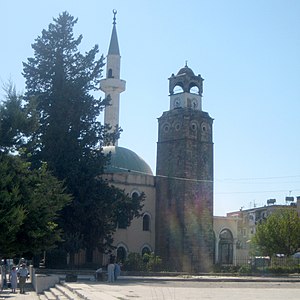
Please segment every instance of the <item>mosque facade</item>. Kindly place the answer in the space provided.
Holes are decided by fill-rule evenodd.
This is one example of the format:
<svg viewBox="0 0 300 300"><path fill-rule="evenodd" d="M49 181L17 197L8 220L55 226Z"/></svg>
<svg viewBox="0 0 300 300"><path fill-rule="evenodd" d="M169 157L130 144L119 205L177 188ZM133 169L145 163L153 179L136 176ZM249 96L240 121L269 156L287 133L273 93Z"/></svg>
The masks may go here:
<svg viewBox="0 0 300 300"><path fill-rule="evenodd" d="M152 252L161 257L163 262L170 270L190 272L203 272L211 270L212 266L221 256L219 244L222 237L221 233L228 229L231 234L229 250L233 259L236 227L234 219L218 218L214 223L213 210L213 120L208 113L202 110L203 78L199 75L195 75L192 69L186 65L169 78L169 110L163 113L158 119L158 134L156 176L152 171L148 164L132 150L119 146L117 141L109 141L103 149L103 153L112 155L103 177L115 186L121 188L132 197L145 193L146 198L141 218L134 219L129 227L123 227L120 223L114 237L115 255L119 261L126 259L127 255L132 252L142 254ZM114 13L113 28L107 57L106 76L100 83L100 89L111 98L111 104L105 108L104 123L110 125L112 130L119 126L119 106L121 93L125 91L126 82L120 78L121 61L116 26L116 10Z"/></svg>

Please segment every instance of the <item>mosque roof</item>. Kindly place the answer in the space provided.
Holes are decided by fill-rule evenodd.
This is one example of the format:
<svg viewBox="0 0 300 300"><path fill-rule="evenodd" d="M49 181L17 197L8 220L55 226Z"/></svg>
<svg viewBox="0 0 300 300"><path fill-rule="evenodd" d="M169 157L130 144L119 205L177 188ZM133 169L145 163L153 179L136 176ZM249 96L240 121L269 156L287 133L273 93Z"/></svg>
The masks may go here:
<svg viewBox="0 0 300 300"><path fill-rule="evenodd" d="M105 168L105 173L114 173L135 172L149 175L153 175L152 171L149 165L139 156L134 152L126 148L117 146L105 146L102 153L107 154L111 153L111 157L110 164Z"/></svg>

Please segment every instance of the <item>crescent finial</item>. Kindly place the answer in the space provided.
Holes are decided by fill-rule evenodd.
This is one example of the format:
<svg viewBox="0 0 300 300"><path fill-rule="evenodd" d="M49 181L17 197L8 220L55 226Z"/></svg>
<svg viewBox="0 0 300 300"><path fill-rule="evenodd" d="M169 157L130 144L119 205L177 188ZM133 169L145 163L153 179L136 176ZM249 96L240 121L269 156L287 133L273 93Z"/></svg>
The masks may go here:
<svg viewBox="0 0 300 300"><path fill-rule="evenodd" d="M116 23L116 18L117 10L115 9L113 9L113 15L114 13L113 21L113 25L117 24Z"/></svg>

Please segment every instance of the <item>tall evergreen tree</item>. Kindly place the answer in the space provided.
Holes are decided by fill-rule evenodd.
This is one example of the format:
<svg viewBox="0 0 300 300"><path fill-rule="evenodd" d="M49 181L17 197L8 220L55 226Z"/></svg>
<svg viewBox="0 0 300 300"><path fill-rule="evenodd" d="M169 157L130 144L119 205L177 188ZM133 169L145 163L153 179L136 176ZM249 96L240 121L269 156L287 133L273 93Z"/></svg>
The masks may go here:
<svg viewBox="0 0 300 300"><path fill-rule="evenodd" d="M34 159L46 160L51 168L59 178L65 178L67 174L75 173L79 170L73 169L78 166L72 163L80 158L90 158L95 157L95 164L91 165L99 172L103 166L103 160L96 159L102 154L98 151L105 130L97 119L103 107L103 101L95 99L89 92L98 90L98 86L104 61L103 55L97 61L98 45L95 46L83 56L77 49L82 39L81 34L76 40L73 36L73 27L78 20L65 12L54 20L54 24L50 24L48 30L42 30L42 36L38 37L32 46L34 50L34 57L29 59L24 65L24 76L26 80L26 100L36 102L40 125L39 128L31 138L30 150L36 155Z"/></svg>
<svg viewBox="0 0 300 300"><path fill-rule="evenodd" d="M39 117L40 125L37 131L30 137L27 147L32 156L33 161L36 165L45 160L55 176L66 182L67 189L74 197L72 204L65 209L62 221L65 232L66 245L71 254L79 248L89 249L89 253L97 246L103 250L111 245L111 234L115 231L118 217L124 214L129 223L134 216L138 216L141 209L141 202L143 196L137 201L133 201L121 191L110 186L99 178L107 161L101 150L103 141L107 136L107 128L101 125L98 118L108 100L96 99L91 93L98 90L99 82L104 64L104 57L96 58L98 51L97 45L83 55L77 50L83 37L74 38L73 28L77 20L67 12L63 12L35 41L32 46L34 50L34 57L29 59L24 65L23 74L26 80L26 99L28 103L35 102ZM114 139L119 133L119 129L110 137Z"/></svg>
<svg viewBox="0 0 300 300"><path fill-rule="evenodd" d="M32 113L28 115L28 110L23 107L22 100L22 96L17 94L15 88L10 81L4 88L6 94L5 99L0 105L0 229L0 256L5 257L12 257L16 255L23 255L28 254L30 257L43 251L54 247L57 242L61 240L61 231L58 226L57 219L59 212L70 200L70 196L64 193L64 189L63 184L50 174L46 169L45 163L39 169L31 170L31 164L20 158L16 151L25 144L27 135L35 129L36 124L36 120Z"/></svg>

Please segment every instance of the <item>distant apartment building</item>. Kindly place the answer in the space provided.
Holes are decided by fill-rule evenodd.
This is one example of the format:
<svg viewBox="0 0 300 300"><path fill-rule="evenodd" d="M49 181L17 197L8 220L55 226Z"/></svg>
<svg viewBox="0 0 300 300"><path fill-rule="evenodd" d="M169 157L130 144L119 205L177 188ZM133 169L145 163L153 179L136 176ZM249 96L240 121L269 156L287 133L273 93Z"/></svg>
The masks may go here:
<svg viewBox="0 0 300 300"><path fill-rule="evenodd" d="M271 199L267 200L267 205L260 207L256 207L249 209L232 212L227 213L227 217L237 219L237 235L235 243L235 249L233 249L235 260L235 264L242 264L246 263L249 259L251 255L251 238L255 235L256 229L257 224L264 220L275 211L281 208L289 207L292 209L297 209L298 213L300 212L300 197L297 197L297 201L294 203L294 197L286 197L286 205L277 205L275 199Z"/></svg>

